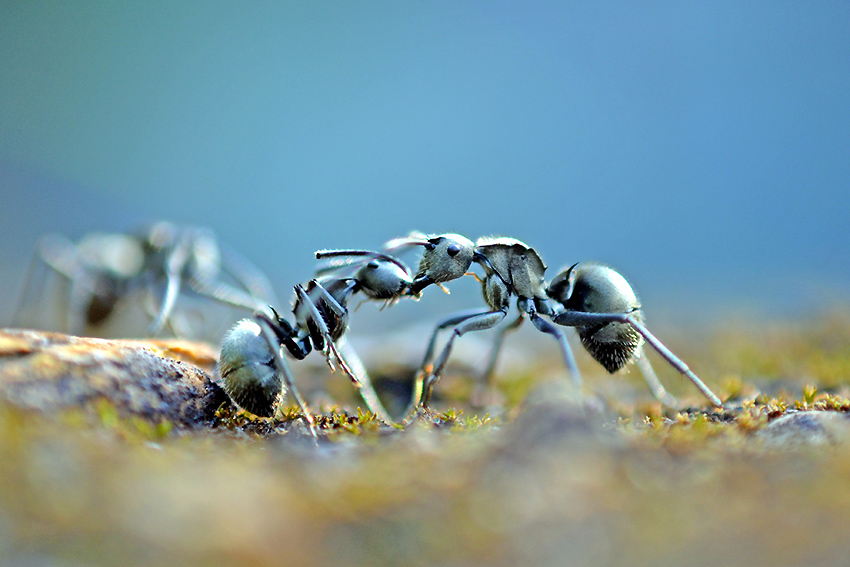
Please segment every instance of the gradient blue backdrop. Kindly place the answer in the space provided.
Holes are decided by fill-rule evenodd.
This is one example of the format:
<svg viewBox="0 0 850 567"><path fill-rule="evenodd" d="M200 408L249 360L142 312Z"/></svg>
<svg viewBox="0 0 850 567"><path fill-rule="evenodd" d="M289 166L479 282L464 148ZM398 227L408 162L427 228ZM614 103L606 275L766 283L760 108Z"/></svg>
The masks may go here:
<svg viewBox="0 0 850 567"><path fill-rule="evenodd" d="M55 230L74 237L93 230L127 230L142 220L160 218L207 225L266 270L282 292L309 275L317 247L372 247L410 230L512 235L538 247L551 269L586 259L605 261L625 272L655 311L677 315L733 308L755 313L806 313L850 298L850 2L575 3L231 2L56 3L0 2L0 235L0 317L8 317L37 236Z"/></svg>

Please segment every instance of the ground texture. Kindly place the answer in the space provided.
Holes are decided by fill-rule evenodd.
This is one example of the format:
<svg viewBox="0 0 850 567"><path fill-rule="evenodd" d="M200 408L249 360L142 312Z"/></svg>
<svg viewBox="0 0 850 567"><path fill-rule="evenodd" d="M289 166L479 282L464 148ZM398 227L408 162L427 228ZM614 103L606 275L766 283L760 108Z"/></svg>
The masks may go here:
<svg viewBox="0 0 850 567"><path fill-rule="evenodd" d="M113 341L13 330L0 333L0 565L228 565L232 564L461 565L843 565L850 552L850 388L850 324L837 315L804 324L723 328L675 349L725 401L725 409L712 408L670 369L655 364L684 409L663 408L648 395L637 374L602 376L588 363L585 392L578 397L554 360L527 365L499 377L488 410L467 407L474 382L457 369L440 383L434 410L403 426L384 424L359 411L344 379L327 380L308 392L319 426L318 439L311 435L297 409L286 405L274 419L259 419L233 407L215 383L215 350L203 344L174 341ZM382 396L403 395L410 372L392 368L378 377Z"/></svg>

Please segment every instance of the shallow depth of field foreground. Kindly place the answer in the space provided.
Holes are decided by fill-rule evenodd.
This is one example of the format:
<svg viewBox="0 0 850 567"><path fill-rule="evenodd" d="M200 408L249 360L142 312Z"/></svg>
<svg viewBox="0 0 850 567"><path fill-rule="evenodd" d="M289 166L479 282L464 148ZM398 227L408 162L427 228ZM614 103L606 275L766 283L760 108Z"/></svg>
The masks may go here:
<svg viewBox="0 0 850 567"><path fill-rule="evenodd" d="M57 335L38 337L13 331L0 335L0 561L4 565L312 565L834 565L847 561L850 518L850 319L845 312L795 324L736 325L701 334L688 329L667 343L723 398L726 409L712 409L692 386L654 356L656 370L684 409L664 409L652 398L637 371L608 377L581 354L585 380L583 396L577 398L556 357L539 364L505 364L491 396L498 404L481 412L466 405L474 388L470 369L454 365L439 384L433 413L403 428L383 425L358 410L347 379L316 366L316 388L304 387L320 426L319 442L313 440L289 397L274 420L254 418L204 386L216 352L202 345L147 343L141 356L136 345L75 342ZM381 394L389 398L413 372L391 368L376 376ZM144 378L128 382L121 372L150 368ZM171 372L198 383L172 384ZM164 367L151 366L146 357L167 360ZM297 378L307 385L314 378L301 372Z"/></svg>

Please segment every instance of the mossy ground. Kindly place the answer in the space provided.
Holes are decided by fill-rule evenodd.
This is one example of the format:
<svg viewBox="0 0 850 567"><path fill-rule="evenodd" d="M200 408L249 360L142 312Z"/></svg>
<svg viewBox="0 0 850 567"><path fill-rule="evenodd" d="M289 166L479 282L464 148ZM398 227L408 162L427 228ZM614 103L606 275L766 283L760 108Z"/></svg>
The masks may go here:
<svg viewBox="0 0 850 567"><path fill-rule="evenodd" d="M602 377L587 366L586 395L577 403L555 360L496 381L504 411L480 412L464 405L472 388L468 379L446 376L435 412L403 428L382 425L350 404L321 408L319 442L310 435L294 408L287 408L273 420L257 418L223 404L207 430L191 431L120 415L107 401L49 416L0 406L0 564L206 565L253 564L448 565L830 565L844 562L850 549L850 449L843 421L801 422L774 434L783 419L814 415L842 416L850 412L850 319L834 317L799 325L771 325L723 330L693 344L669 344L728 402L726 410L711 409L688 384L657 362L656 370L687 410L667 410L649 397L637 371L625 377Z"/></svg>

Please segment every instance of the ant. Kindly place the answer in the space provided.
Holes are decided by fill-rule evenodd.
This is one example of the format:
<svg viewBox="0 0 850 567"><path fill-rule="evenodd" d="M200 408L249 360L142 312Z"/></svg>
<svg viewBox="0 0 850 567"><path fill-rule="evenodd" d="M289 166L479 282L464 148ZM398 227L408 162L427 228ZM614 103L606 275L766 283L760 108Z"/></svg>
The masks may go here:
<svg viewBox="0 0 850 567"><path fill-rule="evenodd" d="M577 388L582 384L581 375L569 345L562 331L541 316L547 316L558 325L575 327L586 350L610 372L616 372L632 359L638 365L655 396L666 405L674 407L677 401L665 391L643 352L642 345L645 340L673 366L692 381L714 406L722 407L719 398L679 359L643 326L640 305L626 280L612 269L592 264L574 271L575 266L562 272L547 286L544 278L546 267L536 250L517 239L503 237L482 237L475 244L458 234L428 236L413 232L410 236L391 240L385 246L391 249L417 244L425 248L420 265L430 268L437 273L417 274L418 292L431 283L446 282L464 275L474 261L481 266L485 274L483 279L471 273L482 285L482 293L489 308L460 312L439 322L432 334L418 374L413 408L428 408L434 386L438 381L451 353L455 339L468 332L489 329L504 321L514 295L519 313L515 319L501 329L494 344L484 377L489 382L505 334L516 329L528 318L538 330L554 337L558 342L566 365ZM436 361L433 362L438 332L452 327L452 334ZM559 305L553 309L551 300Z"/></svg>
<svg viewBox="0 0 850 567"><path fill-rule="evenodd" d="M392 240L385 245L389 247L411 244L423 245L424 250L417 279L420 290L429 284L448 281L465 275L473 262L481 265L485 274L483 279L471 273L481 284L487 308L463 311L440 321L431 336L418 374L414 392L414 406L426 408L429 404L434 386L439 380L451 353L456 339L468 332L485 330L496 326L504 320L510 309L511 299L515 296L519 316L504 329L515 329L528 317L538 330L554 337L558 342L567 366L574 378L578 376L578 369L564 334L561 330L540 316L551 314L543 277L546 267L536 251L519 240L502 237L482 237L475 243L460 235L450 234L426 237L417 232L410 236ZM436 361L432 363L439 331L452 327L452 333Z"/></svg>
<svg viewBox="0 0 850 567"><path fill-rule="evenodd" d="M287 389L291 392L314 433L315 424L311 413L294 385L290 368L282 352L297 360L303 359L313 350L323 351L330 369L335 370L334 360L350 378L368 407L379 419L391 423L392 419L382 405L358 356L345 340L349 314L348 303L354 294L360 292L368 299L383 301L390 306L405 296L419 297L411 289L413 282L409 268L391 255L363 250L321 250L316 253L316 259L332 259L331 265L317 271L317 276L305 285L295 285L294 324L290 323L270 307L271 314L259 310L252 318L239 321L226 335L222 343L219 367L225 390L237 405L261 417L270 417Z"/></svg>
<svg viewBox="0 0 850 567"><path fill-rule="evenodd" d="M111 319L121 301L139 292L146 292L155 306L149 309L151 320L146 332L150 336L155 336L167 325L176 337L190 335L174 311L184 283L196 294L230 306L253 310L273 300L274 294L265 275L239 254L218 244L213 231L202 227L178 226L163 220L135 233L95 233L85 236L77 244L58 234L46 235L40 239L30 265L23 293L12 320L19 325L23 314L33 306L42 295L42 289L49 274L54 272L67 286L67 298L63 306L63 331L81 335ZM221 278L226 275L235 285Z"/></svg>

